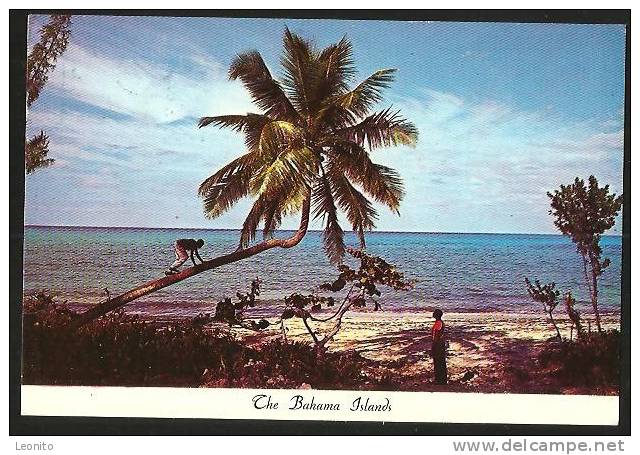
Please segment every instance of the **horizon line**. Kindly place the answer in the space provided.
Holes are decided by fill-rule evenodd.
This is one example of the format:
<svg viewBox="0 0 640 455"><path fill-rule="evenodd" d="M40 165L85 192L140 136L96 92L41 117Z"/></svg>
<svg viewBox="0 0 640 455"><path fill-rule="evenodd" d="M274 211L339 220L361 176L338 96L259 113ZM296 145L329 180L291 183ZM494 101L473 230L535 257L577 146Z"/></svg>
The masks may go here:
<svg viewBox="0 0 640 455"><path fill-rule="evenodd" d="M107 226L55 225L33 224L24 224L24 228L74 228L97 229L130 229L153 230L193 230L216 231L240 231L242 228L209 228L187 227L152 227L130 226ZM489 235L552 235L565 236L561 233L508 232L472 232L450 231L409 231L387 230L372 230L367 233L414 234L450 234ZM276 232L295 232L297 229L277 229ZM622 234L601 234L604 236L622 237ZM308 232L324 232L319 229L308 229ZM349 232L353 233L353 230L345 230L344 233Z"/></svg>

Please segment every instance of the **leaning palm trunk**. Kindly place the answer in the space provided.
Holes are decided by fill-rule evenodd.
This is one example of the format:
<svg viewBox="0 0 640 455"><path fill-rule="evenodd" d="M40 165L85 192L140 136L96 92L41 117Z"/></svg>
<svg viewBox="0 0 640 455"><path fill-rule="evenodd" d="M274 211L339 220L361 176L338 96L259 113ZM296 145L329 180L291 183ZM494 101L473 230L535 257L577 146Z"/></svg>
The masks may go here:
<svg viewBox="0 0 640 455"><path fill-rule="evenodd" d="M293 236L285 239L269 239L247 248L241 248L232 253L220 256L184 270L178 273L145 283L114 298L93 307L81 314L71 322L70 327L73 330L115 309L119 308L132 301L206 271L247 258L276 247L289 248L296 246L305 237L308 227L310 208L310 197L306 197L303 205L300 226Z"/></svg>
<svg viewBox="0 0 640 455"><path fill-rule="evenodd" d="M223 115L200 118L199 127L211 125L227 128L244 134L246 151L202 182L199 188L206 217L213 219L219 217L244 197L253 197L254 201L241 230L239 249L173 275L146 283L84 313L72 324L77 327L133 300L210 269L241 260L275 247L289 248L300 242L306 232L310 214L324 223L323 241L326 254L332 263L339 264L345 253L344 233L337 214L342 211L358 236L361 246L365 247L365 232L374 229L378 215L372 201L378 202L397 214L404 194L401 176L393 169L373 162L368 154L375 149L398 145L415 146L418 135L416 127L390 108L375 112L374 106L382 100L382 91L393 81L395 69L380 69L355 86L351 86L355 73L350 42L346 38L322 50L286 29L283 40L283 79L274 79L258 51L239 54L230 65L229 78L243 83L261 112L242 115ZM290 239L270 239L252 246L259 225L264 225L263 234L268 239L280 225L283 218L301 211L302 215L300 230Z"/></svg>

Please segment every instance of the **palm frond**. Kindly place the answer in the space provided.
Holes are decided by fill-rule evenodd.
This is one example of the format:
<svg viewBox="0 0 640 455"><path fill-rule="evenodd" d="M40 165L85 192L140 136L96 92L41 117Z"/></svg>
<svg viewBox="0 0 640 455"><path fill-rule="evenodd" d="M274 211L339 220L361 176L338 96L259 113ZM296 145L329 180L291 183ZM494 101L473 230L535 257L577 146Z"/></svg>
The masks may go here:
<svg viewBox="0 0 640 455"><path fill-rule="evenodd" d="M314 219L323 218L325 227L323 233L323 242L325 251L331 263L336 264L341 262L345 252L344 233L338 222L337 211L331 189L331 185L324 174L318 181L315 186L312 195L313 213Z"/></svg>
<svg viewBox="0 0 640 455"><path fill-rule="evenodd" d="M245 143L248 150L263 153L268 150L277 151L297 140L303 138L303 131L294 124L290 122L282 120L275 120L265 115L255 114L250 113L246 115L228 115L208 117L202 117L199 122L199 128L211 125L218 126L231 129L238 132L242 132L245 136Z"/></svg>
<svg viewBox="0 0 640 455"><path fill-rule="evenodd" d="M316 98L320 102L348 91L348 85L356 71L355 70L352 54L352 45L344 36L338 43L329 46L322 51L318 58L320 66L320 80L317 89Z"/></svg>
<svg viewBox="0 0 640 455"><path fill-rule="evenodd" d="M398 172L391 168L372 162L366 150L357 144L351 143L345 143L338 147L333 147L336 153L332 154L331 159L335 160L335 164L342 169L349 180L357 184L374 199L390 208L394 213L399 214L399 208L400 202L404 196L404 192L402 180Z"/></svg>
<svg viewBox="0 0 640 455"><path fill-rule="evenodd" d="M338 129L352 126L361 118L368 114L374 105L382 101L382 93L383 89L387 88L394 79L395 69L385 69L377 71L359 84L354 89L329 98L325 100L318 117L335 129Z"/></svg>
<svg viewBox="0 0 640 455"><path fill-rule="evenodd" d="M246 248L255 238L257 228L269 203L270 202L261 196L256 199L253 205L243 224L241 232L239 246L242 248Z"/></svg>
<svg viewBox="0 0 640 455"><path fill-rule="evenodd" d="M279 193L277 198L272 200L266 205L263 216L264 225L263 228L263 238L269 238L280 225L283 217L289 216L297 213L302 209L305 200L308 196L309 192L309 188L303 184L298 186L284 189Z"/></svg>
<svg viewBox="0 0 640 455"><path fill-rule="evenodd" d="M237 158L223 167L214 174L203 181L200 186L198 192L203 201L205 216L212 219L217 217L224 213L234 204L239 200L248 195L249 182L253 171L254 157L250 152Z"/></svg>
<svg viewBox="0 0 640 455"><path fill-rule="evenodd" d="M366 116L374 105L383 100L382 91L386 88L393 82L396 69L383 69L377 71L363 81L352 90L337 97L333 102L352 113L358 117L362 117Z"/></svg>
<svg viewBox="0 0 640 455"><path fill-rule="evenodd" d="M246 125L248 120L246 115L222 115L222 116L200 117L198 124L198 128L200 128L213 124L214 126L218 126L231 129L238 132L242 131Z"/></svg>
<svg viewBox="0 0 640 455"><path fill-rule="evenodd" d="M242 155L225 165L201 183L198 190L199 196L205 196L210 191L222 186L218 184L226 182L229 177L247 167L254 159L253 155L249 152Z"/></svg>
<svg viewBox="0 0 640 455"><path fill-rule="evenodd" d="M316 110L315 90L320 76L320 71L318 59L311 43L303 39L286 28L283 41L284 53L281 59L281 64L284 71L282 82L283 86L288 97L296 109L303 117L307 118L311 116Z"/></svg>
<svg viewBox="0 0 640 455"><path fill-rule="evenodd" d="M346 139L356 143L361 146L367 144L370 150L384 146L406 145L413 146L417 143L418 135L417 128L410 122L406 120L399 115L399 111L393 112L389 108L383 111L370 115L357 124L340 130L336 134L340 135Z"/></svg>
<svg viewBox="0 0 640 455"><path fill-rule="evenodd" d="M293 146L284 149L269 163L256 172L252 179L250 184L252 193L258 195L269 195L269 199L271 199L283 191L290 189L298 188L301 186L310 186L317 173L318 159L315 153L307 147L294 147Z"/></svg>
<svg viewBox="0 0 640 455"><path fill-rule="evenodd" d="M255 104L270 117L282 119L294 119L298 117L298 114L278 82L274 80L259 52L255 51L250 51L236 56L231 65L229 71L229 78L232 80L240 79L249 92Z"/></svg>
<svg viewBox="0 0 640 455"><path fill-rule="evenodd" d="M257 149L261 155L273 157L279 153L284 149L289 148L299 148L303 146L303 142L304 132L294 124L286 121L271 121L263 126L257 145Z"/></svg>
<svg viewBox="0 0 640 455"><path fill-rule="evenodd" d="M315 124L315 131L319 131L330 134L334 131L340 131L358 122L358 118L353 113L337 104L332 102L325 102L316 115L314 122Z"/></svg>
<svg viewBox="0 0 640 455"><path fill-rule="evenodd" d="M362 249L366 246L364 232L375 228L375 222L378 217L377 212L370 201L359 191L354 187L345 175L343 170L334 165L335 163L330 161L328 170L328 174L331 182L335 199L341 209L346 215L348 220L351 224L353 229L358 235Z"/></svg>
<svg viewBox="0 0 640 455"><path fill-rule="evenodd" d="M302 185L295 187L285 188L277 194L273 195L262 194L258 196L244 222L240 237L240 247L245 248L255 240L258 227L261 222L264 222L263 231L263 237L268 238L280 225L283 217L299 212L303 206L304 200L308 194L308 187Z"/></svg>
<svg viewBox="0 0 640 455"><path fill-rule="evenodd" d="M245 143L248 150L257 150L265 126L274 121L273 119L266 115L249 113L245 115L228 115L205 117L200 118L198 125L199 128L205 127L211 125L232 129L234 131L243 133L245 136Z"/></svg>
<svg viewBox="0 0 640 455"><path fill-rule="evenodd" d="M281 208L282 200L277 200L270 203L266 208L263 214L264 225L263 230L263 238L266 239L272 236L273 232L281 225L282 219L282 206Z"/></svg>
<svg viewBox="0 0 640 455"><path fill-rule="evenodd" d="M229 178L228 182L218 190L210 192L203 196L203 205L205 216L210 219L216 218L223 214L233 206L237 201L249 195L245 183L249 178L241 174L235 174Z"/></svg>

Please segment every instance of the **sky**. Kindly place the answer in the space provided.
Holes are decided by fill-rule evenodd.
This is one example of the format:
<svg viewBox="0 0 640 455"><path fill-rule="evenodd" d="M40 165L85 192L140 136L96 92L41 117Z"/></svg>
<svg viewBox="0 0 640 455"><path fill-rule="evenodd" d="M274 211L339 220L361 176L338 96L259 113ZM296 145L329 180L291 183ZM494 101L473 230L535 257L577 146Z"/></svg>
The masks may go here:
<svg viewBox="0 0 640 455"><path fill-rule="evenodd" d="M530 24L376 21L73 16L70 42L38 99L28 110L27 134L45 130L50 138L50 154L56 164L26 177L25 224L50 225L223 228L240 228L252 202L247 198L216 220L206 219L196 190L201 182L220 167L244 152L242 135L212 127L197 129L197 120L201 116L258 112L239 81L228 81L227 68L236 54L253 49L260 51L273 74L278 76L284 26L324 47L346 36L352 41L359 80L382 68L397 68L397 77L378 108L395 107L418 127L418 146L382 149L372 152L373 161L395 168L403 176L406 193L398 216L379 206L378 231L524 233L555 233L546 192L592 174L618 194L622 191L625 29L622 25ZM30 16L28 43L35 43L46 16ZM296 229L297 218L286 219L282 227ZM621 217L611 233L621 233ZM322 228L317 219L310 228Z"/></svg>

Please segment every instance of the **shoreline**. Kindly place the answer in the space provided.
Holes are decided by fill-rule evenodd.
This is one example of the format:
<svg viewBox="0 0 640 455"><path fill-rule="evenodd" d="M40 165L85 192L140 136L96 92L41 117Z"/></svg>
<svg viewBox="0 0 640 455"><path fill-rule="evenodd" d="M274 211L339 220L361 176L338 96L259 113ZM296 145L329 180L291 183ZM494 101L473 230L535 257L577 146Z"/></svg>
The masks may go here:
<svg viewBox="0 0 640 455"><path fill-rule="evenodd" d="M368 307L351 310L347 315L358 315L364 318L371 317L385 317L385 315L414 316L420 318L426 315L430 316L435 308L440 308L448 315L476 315L483 317L490 315L506 319L521 318L532 318L545 317L541 310L534 301L527 305L522 304L514 305L512 310L507 309L508 305L473 307L465 308L461 305L457 306L455 311L450 310L448 301L441 304L421 302L417 305L411 306L405 304L394 306L388 303L383 304L382 309L376 311ZM143 319L169 321L188 319L196 316L201 313L214 313L218 300L205 301L171 302L141 299L127 304L123 307L126 313L140 315ZM248 311L247 318L278 318L285 306L282 298L259 298L256 302L256 306ZM84 301L69 301L60 293L52 292L60 304L64 303L75 310L84 311L102 302L104 298L88 298ZM618 310L613 310L606 308L600 308L600 313L603 317L612 318L620 318L622 313ZM564 308L559 308L553 318L560 321L569 319L564 315ZM580 312L586 319L590 319L587 306L588 302L577 301L588 312ZM324 316L333 313L332 308L326 308L313 315ZM35 295L40 291L30 290L23 293L23 299L29 296Z"/></svg>
<svg viewBox="0 0 640 455"><path fill-rule="evenodd" d="M90 355L77 357L79 377L103 384L127 384L134 379L158 386L235 387L254 387L261 384L278 388L324 388L339 385L342 372L347 371L348 385L356 390L433 391L483 393L617 395L619 391L615 378L615 345L618 335L611 331L605 338L585 336L585 343L561 343L555 338L555 330L544 313L500 312L445 312L444 317L447 351L448 385L435 385L433 375L433 360L430 356L432 316L431 311L387 311L359 310L346 313L340 329L324 354L316 352L304 322L298 318L285 319L283 328L275 317L270 319L274 325L262 330L253 330L211 321L207 318L153 316L148 314L132 319L131 307L125 306L123 313L97 323L77 341L80 352L94 352L94 337L98 336L114 369L106 371L107 376L92 376L102 364ZM139 377L138 367L159 355L168 359L155 375ZM226 355L236 352L247 353L228 360L228 365L210 363L211 349L227 349L231 349ZM310 327L320 339L333 328L334 323L309 320ZM133 376L120 377L121 361L125 351L138 353L140 361L122 364ZM133 336L123 335L127 345L123 346L113 338L113 329L122 321ZM601 318L606 331L620 328L620 315L604 314ZM334 372L323 379L311 365L324 359L329 359L324 367ZM560 312L556 319L563 336L569 338L569 322ZM60 310L50 306L51 313L43 313L45 318L58 314L64 319L68 314L63 303ZM196 347L193 360L181 360L185 354L183 343ZM593 341L605 349L606 358L586 346ZM177 366L193 375L196 363L200 369L195 376L175 375ZM58 355L66 349L62 346L53 346L45 357ZM250 309L245 314L245 323L261 318ZM264 360L255 374L251 356ZM313 314L321 319L333 310L327 309ZM37 322L31 329L37 341L40 331ZM37 377L39 357L31 357ZM227 366L238 372L226 377ZM50 322L44 322L42 334L47 333ZM582 320L586 331L589 326L585 313ZM64 378L70 373L52 371ZM167 347L154 346L160 339ZM57 330L52 325L55 342ZM146 324L130 324L137 320ZM564 359L574 358L568 365Z"/></svg>
<svg viewBox="0 0 640 455"><path fill-rule="evenodd" d="M383 311L350 311L344 316L341 330L329 347L335 350L353 349L357 351L362 350L362 346L378 340L382 347L391 347L411 342L420 344L411 351L417 351L426 347L433 322L431 312L399 311ZM464 346L466 338L476 338L482 335L490 335L495 338L503 337L507 338L540 342L553 338L556 332L547 316L539 313L483 312L451 312L444 314L443 320L447 331L447 339L452 349L456 350L458 346ZM308 335L300 319L292 319L285 322L289 330L286 337L302 341L308 339ZM613 313L601 313L603 329L620 329L620 315ZM569 335L570 319L557 315L556 322L563 335ZM386 360L402 354L393 354L393 351L380 351L377 355L380 359ZM280 329L264 330L264 337L280 336ZM383 336L396 338L396 343L384 343L379 339ZM233 328L240 336L256 333L248 330ZM419 337L418 341L403 335L406 330ZM316 324L318 328L322 328L324 324ZM252 319L250 313L246 319Z"/></svg>
<svg viewBox="0 0 640 455"><path fill-rule="evenodd" d="M544 315L524 314L494 314L489 317L477 318L487 313L445 313L444 318L449 346L447 353L447 365L450 384L446 386L433 385L433 362L430 356L430 330L433 320L430 313L355 313L345 315L340 332L328 346L329 351L340 352L355 351L366 359L404 378L406 390L445 390L488 393L543 393L617 395L617 389L612 388L570 387L560 385L549 368L539 365L537 358L542 351L557 342L549 341L555 335L555 329ZM233 329L239 338L253 346L259 346L270 340L282 337L279 329L258 333L242 329ZM309 342L309 336L300 320L287 320L287 340ZM603 326L604 330L619 329L619 316L603 315ZM569 336L568 319L560 317L557 322L563 336ZM470 374L474 376L464 383L459 380Z"/></svg>

